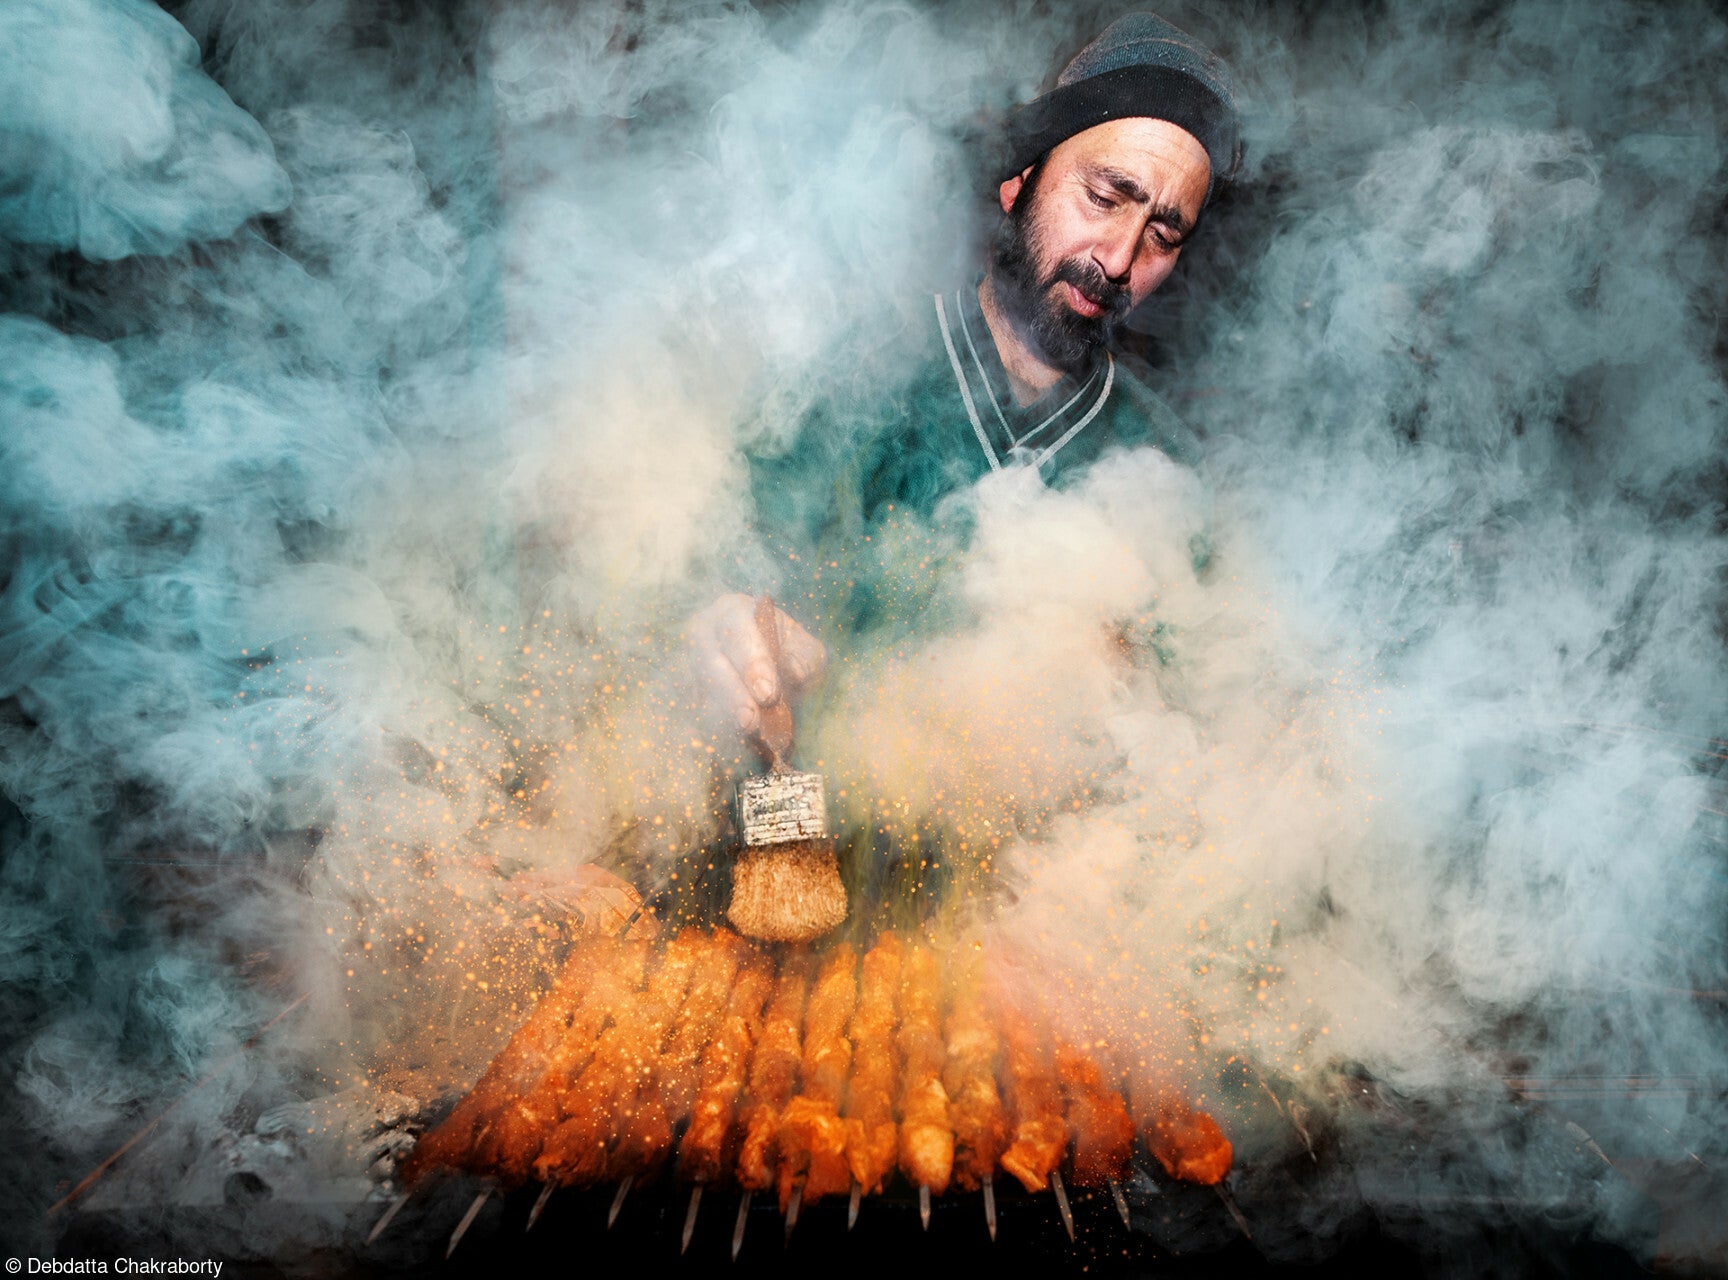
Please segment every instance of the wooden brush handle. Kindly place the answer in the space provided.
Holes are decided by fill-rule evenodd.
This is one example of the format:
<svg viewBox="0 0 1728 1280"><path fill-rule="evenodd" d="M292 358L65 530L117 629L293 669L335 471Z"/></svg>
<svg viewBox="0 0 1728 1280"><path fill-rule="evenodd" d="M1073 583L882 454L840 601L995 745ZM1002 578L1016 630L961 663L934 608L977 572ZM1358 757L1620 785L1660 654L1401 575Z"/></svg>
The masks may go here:
<svg viewBox="0 0 1728 1280"><path fill-rule="evenodd" d="M774 667L779 693L774 702L760 708L761 722L759 736L773 767L779 769L789 767L789 758L794 736L792 712L785 698L784 683L780 675L781 650L779 641L775 606L770 596L763 594L756 600L755 619L758 630L767 648Z"/></svg>

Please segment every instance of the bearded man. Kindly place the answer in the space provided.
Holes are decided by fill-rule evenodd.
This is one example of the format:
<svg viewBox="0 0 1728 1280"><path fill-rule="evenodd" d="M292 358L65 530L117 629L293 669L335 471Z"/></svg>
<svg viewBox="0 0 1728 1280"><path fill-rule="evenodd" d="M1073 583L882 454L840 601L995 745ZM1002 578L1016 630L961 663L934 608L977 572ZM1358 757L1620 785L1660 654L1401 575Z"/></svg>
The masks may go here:
<svg viewBox="0 0 1728 1280"><path fill-rule="evenodd" d="M775 525L776 563L818 567L793 583L781 569L778 599L809 601L828 629L845 634L905 621L920 611L917 583L886 582L841 560L881 535L884 520L929 518L943 497L1005 468L1032 468L1046 484L1059 485L1111 447L1154 446L1183 462L1194 461L1191 438L1168 408L1110 347L1121 321L1168 278L1216 191L1237 169L1240 127L1230 75L1223 63L1181 30L1153 14L1131 14L1112 24L1066 65L1050 91L1018 110L1009 129L1008 158L996 193L1002 214L981 279L926 301L914 374L872 398L870 412L853 403L826 406L805 423L794 448L752 464L758 510L771 512L791 494L832 494L818 509L782 512ZM761 708L812 687L827 666L824 648L794 617L781 613L778 662L757 630L751 594L723 595L694 619L689 635L710 699L747 734L759 728ZM812 468L833 482L810 483ZM841 569L822 582L821 565Z"/></svg>

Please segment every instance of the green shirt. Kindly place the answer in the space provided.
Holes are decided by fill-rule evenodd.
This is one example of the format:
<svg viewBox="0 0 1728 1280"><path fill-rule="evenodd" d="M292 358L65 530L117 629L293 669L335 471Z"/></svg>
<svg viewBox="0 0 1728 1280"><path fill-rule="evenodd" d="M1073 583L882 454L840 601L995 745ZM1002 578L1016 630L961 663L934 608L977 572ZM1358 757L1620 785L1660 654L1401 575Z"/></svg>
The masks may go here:
<svg viewBox="0 0 1728 1280"><path fill-rule="evenodd" d="M1046 484L1063 488L1109 449L1154 446L1185 465L1198 462L1196 439L1123 357L1100 350L1087 370L1065 376L1035 403L1018 405L972 286L928 297L881 368L853 377L840 377L806 414L786 447L751 456L751 482L759 525L772 559L771 580L740 585L774 592L792 615L811 619L829 645L843 648L896 615L925 610L941 588L939 571L922 572L910 583L884 557L883 541L922 536L936 555L950 555L966 541L966 512L942 501L996 470L1034 466Z"/></svg>

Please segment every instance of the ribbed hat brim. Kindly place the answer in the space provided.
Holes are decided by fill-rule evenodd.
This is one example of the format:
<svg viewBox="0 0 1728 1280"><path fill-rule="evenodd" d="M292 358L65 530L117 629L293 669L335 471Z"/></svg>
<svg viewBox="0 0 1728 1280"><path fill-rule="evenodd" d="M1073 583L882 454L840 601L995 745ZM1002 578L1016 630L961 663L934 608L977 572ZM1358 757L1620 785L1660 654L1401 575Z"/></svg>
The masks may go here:
<svg viewBox="0 0 1728 1280"><path fill-rule="evenodd" d="M1115 119L1140 117L1165 120L1186 130L1204 146L1211 163L1213 188L1234 175L1240 148L1235 109L1199 79L1181 70L1162 65L1132 65L1064 84L1021 108L1010 122L1004 179L1024 171L1060 143L1085 130Z"/></svg>

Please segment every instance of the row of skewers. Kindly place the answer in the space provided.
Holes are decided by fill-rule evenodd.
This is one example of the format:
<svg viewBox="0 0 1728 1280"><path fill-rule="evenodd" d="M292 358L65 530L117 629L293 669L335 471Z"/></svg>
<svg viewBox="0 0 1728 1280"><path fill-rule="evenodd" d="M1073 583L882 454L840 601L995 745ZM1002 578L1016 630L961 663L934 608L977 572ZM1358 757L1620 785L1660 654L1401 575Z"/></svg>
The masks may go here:
<svg viewBox="0 0 1728 1280"><path fill-rule="evenodd" d="M445 1120L425 1134L398 1172L404 1190L372 1232L375 1239L417 1186L437 1171L459 1171L489 1180L450 1241L453 1250L495 1185L543 1184L528 1221L530 1229L556 1189L618 1183L613 1218L633 1184L657 1175L670 1161L691 1189L682 1241L688 1247L704 1190L731 1184L743 1190L733 1248L736 1257L752 1196L774 1192L791 1233L802 1205L849 1194L849 1228L864 1197L881 1193L898 1171L916 1189L927 1228L931 1196L981 1190L989 1233L996 1236L995 1177L1006 1173L1030 1192L1053 1191L1069 1235L1074 1233L1062 1169L1080 1186L1109 1188L1126 1223L1128 1215L1120 1184L1130 1174L1136 1131L1170 1178L1216 1186L1231 1169L1232 1147L1212 1118L1169 1090L1138 1090L1126 1100L1089 1054L1058 1036L988 977L975 947L942 957L928 944L884 932L860 958L853 947L765 949L722 930L684 929L658 951L645 939L595 938L576 947L531 1015Z"/></svg>

